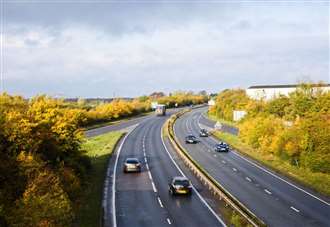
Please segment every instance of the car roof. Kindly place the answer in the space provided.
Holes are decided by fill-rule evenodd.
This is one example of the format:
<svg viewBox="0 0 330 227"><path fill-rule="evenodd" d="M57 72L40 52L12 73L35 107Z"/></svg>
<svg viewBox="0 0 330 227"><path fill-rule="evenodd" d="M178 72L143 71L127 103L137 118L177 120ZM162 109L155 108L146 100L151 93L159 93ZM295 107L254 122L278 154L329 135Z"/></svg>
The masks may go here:
<svg viewBox="0 0 330 227"><path fill-rule="evenodd" d="M188 178L181 176L176 176L171 179L173 180L181 180L179 181L184 180L188 180Z"/></svg>
<svg viewBox="0 0 330 227"><path fill-rule="evenodd" d="M126 158L126 161L139 161L139 159L137 158L132 158L134 157L130 158Z"/></svg>

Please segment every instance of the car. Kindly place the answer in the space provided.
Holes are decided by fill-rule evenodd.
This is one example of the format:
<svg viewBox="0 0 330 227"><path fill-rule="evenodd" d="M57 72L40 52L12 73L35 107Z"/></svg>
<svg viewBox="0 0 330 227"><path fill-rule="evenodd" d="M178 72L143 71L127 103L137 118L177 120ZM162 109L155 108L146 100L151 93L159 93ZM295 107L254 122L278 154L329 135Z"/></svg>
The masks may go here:
<svg viewBox="0 0 330 227"><path fill-rule="evenodd" d="M169 184L169 193L172 195L191 195L192 193L192 185L190 181L185 177L179 176L177 176L172 178Z"/></svg>
<svg viewBox="0 0 330 227"><path fill-rule="evenodd" d="M133 172L141 172L141 164L139 160L140 159L134 158L127 158L124 163L124 165L123 169L124 173Z"/></svg>
<svg viewBox="0 0 330 227"><path fill-rule="evenodd" d="M218 152L229 152L229 148L228 144L224 143L225 142L221 142L217 144L216 144L214 148L215 151Z"/></svg>
<svg viewBox="0 0 330 227"><path fill-rule="evenodd" d="M193 135L189 135L187 136L186 136L185 140L186 144L194 144L198 143L198 142L197 138Z"/></svg>
<svg viewBox="0 0 330 227"><path fill-rule="evenodd" d="M206 129L201 129L199 133L199 136L202 137L208 137L209 134L208 133Z"/></svg>

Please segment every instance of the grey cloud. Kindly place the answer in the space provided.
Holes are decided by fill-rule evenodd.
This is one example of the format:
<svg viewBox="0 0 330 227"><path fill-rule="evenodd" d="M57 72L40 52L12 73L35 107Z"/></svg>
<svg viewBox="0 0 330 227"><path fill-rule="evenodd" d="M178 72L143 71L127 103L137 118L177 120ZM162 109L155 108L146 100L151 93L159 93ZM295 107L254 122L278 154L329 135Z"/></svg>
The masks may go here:
<svg viewBox="0 0 330 227"><path fill-rule="evenodd" d="M303 6L295 3L294 7L273 7L267 5L229 4L176 3L134 4L6 4L5 37L5 85L9 92L22 94L30 96L37 93L61 94L72 97L79 96L86 97L90 96L107 97L115 94L121 96L133 96L151 93L156 90L168 92L175 90L208 90L213 92L230 87L246 87L252 84L264 83L294 83L304 75L311 75L314 80L329 80L329 36L328 9L321 4Z"/></svg>

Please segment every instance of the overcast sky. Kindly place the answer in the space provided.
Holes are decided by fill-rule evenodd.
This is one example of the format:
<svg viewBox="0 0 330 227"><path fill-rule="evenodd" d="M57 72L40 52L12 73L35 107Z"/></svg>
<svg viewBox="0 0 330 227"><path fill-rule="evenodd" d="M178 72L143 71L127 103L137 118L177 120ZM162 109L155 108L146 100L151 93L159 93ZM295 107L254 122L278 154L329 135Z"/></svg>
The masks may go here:
<svg viewBox="0 0 330 227"><path fill-rule="evenodd" d="M295 1L286 3L257 1L227 3L223 1L203 3L194 1L164 1L155 3L151 1L128 2L122 1L87 1L83 2L59 0L40 2L7 0L2 4L3 34L3 74L5 90L10 93L31 96L42 93L67 97L94 97L137 96L157 91L168 91L184 90L217 92L226 88L247 87L252 85L269 84L290 84L302 81L323 81L329 83L329 3L321 2L299 2Z"/></svg>

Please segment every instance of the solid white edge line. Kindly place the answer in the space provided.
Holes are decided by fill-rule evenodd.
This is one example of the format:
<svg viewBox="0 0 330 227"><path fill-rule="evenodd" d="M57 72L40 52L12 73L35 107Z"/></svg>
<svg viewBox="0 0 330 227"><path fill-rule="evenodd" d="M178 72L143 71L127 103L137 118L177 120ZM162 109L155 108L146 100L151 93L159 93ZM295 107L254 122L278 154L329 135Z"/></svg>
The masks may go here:
<svg viewBox="0 0 330 227"><path fill-rule="evenodd" d="M150 172L151 171L148 171L149 179L152 180L152 176Z"/></svg>
<svg viewBox="0 0 330 227"><path fill-rule="evenodd" d="M157 190L153 181L150 183L152 183L152 187L154 192L155 192L156 194Z"/></svg>
<svg viewBox="0 0 330 227"><path fill-rule="evenodd" d="M232 153L237 156L263 171L278 179L301 191L319 201L329 206L330 206L330 203L306 191L298 186L294 185L293 183L289 182L288 181L273 173L266 169L251 161L241 155L235 151L231 150ZM215 139L215 138L211 136L210 138L216 142L217 144L218 140Z"/></svg>
<svg viewBox="0 0 330 227"><path fill-rule="evenodd" d="M201 201L210 211L215 217L223 226L227 227L227 226L223 221L209 205L206 201L200 194L192 184L192 187L194 191ZM168 155L173 163L182 175L182 176L186 177L182 170L180 168L174 160L172 156L168 150L163 139L163 132L161 127L161 138L163 146L165 149ZM175 134L175 130L174 128L174 132Z"/></svg>
<svg viewBox="0 0 330 227"><path fill-rule="evenodd" d="M116 217L115 196L116 189L115 188L116 181L116 177L118 161L123 145L125 142L127 138L139 125L140 124L136 124L136 125L133 130L132 130L126 134L119 147L118 150L115 162L113 173L112 190L112 213L113 227L117 227Z"/></svg>

